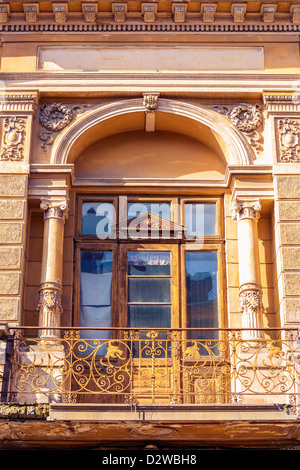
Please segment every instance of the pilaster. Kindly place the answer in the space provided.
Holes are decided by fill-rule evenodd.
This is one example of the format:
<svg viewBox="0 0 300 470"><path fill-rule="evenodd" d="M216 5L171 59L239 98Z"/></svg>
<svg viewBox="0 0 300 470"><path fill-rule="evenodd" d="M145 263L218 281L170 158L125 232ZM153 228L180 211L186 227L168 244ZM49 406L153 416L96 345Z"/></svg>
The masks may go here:
<svg viewBox="0 0 300 470"><path fill-rule="evenodd" d="M23 287L27 221L27 202L29 169L31 138L32 126L37 98L37 94L33 92L28 92L17 93L3 92L0 96L0 138L1 142L0 151L0 322L7 322L12 326L20 323L22 307Z"/></svg>

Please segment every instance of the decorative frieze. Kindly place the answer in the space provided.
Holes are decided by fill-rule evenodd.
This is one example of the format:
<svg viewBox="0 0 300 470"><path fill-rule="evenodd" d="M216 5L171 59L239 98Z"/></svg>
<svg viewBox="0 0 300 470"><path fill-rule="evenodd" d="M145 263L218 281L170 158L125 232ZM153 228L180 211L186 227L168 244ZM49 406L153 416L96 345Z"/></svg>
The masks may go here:
<svg viewBox="0 0 300 470"><path fill-rule="evenodd" d="M25 139L26 119L22 117L11 116L11 117L4 118L2 134L1 142L0 161L24 161L24 143Z"/></svg>
<svg viewBox="0 0 300 470"><path fill-rule="evenodd" d="M283 119L279 119L277 122L278 142L279 146L279 161L282 162L289 163L300 162L300 144L299 140L300 134L300 119L294 119L287 118Z"/></svg>

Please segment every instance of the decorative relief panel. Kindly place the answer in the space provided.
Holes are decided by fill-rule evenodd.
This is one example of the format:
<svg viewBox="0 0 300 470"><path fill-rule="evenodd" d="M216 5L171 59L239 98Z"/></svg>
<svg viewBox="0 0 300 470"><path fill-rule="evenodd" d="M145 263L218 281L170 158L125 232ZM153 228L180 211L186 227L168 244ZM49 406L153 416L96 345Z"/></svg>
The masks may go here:
<svg viewBox="0 0 300 470"><path fill-rule="evenodd" d="M215 105L210 107L221 114L226 115L229 119L236 127L240 131L244 134L250 144L257 153L260 153L263 149L263 139L262 135L263 125L263 119L262 108L260 104L253 104L241 103L235 106L223 106Z"/></svg>
<svg viewBox="0 0 300 470"><path fill-rule="evenodd" d="M40 109L41 109L40 116L40 122L41 126L46 130L39 131L39 137L42 142L41 146L44 151L48 150L46 146L51 145L54 141L53 133L57 133L64 129L73 119L78 113L83 111L80 107L75 105L71 107L69 107L62 103L55 102L50 104L43 104ZM83 108L89 107L88 105L84 105Z"/></svg>
<svg viewBox="0 0 300 470"><path fill-rule="evenodd" d="M279 161L289 163L300 162L300 119L295 119L285 118L277 121L277 140L279 152Z"/></svg>
<svg viewBox="0 0 300 470"><path fill-rule="evenodd" d="M3 123L3 128L2 133L1 144L0 161L24 161L24 145L25 139L26 119L22 117L11 116L4 118Z"/></svg>

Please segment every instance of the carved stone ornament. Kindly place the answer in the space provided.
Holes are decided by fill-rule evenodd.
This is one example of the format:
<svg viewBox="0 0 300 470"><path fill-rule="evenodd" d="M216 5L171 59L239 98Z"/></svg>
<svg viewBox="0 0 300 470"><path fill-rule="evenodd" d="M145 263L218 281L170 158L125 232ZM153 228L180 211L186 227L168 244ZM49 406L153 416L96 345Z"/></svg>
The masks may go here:
<svg viewBox="0 0 300 470"><path fill-rule="evenodd" d="M240 305L241 311L243 314L250 315L260 315L260 314L263 310L262 296L262 292L259 290L254 290L250 289L252 290L245 290L240 293Z"/></svg>
<svg viewBox="0 0 300 470"><path fill-rule="evenodd" d="M261 209L261 205L259 200L249 201L245 201L241 200L237 200L233 202L232 207L232 218L235 220L241 220L245 218L259 219L260 215L259 213Z"/></svg>
<svg viewBox="0 0 300 470"><path fill-rule="evenodd" d="M221 106L215 105L210 108L222 114L227 116L235 127L244 134L247 139L249 143L257 152L261 152L263 149L262 142L262 138L261 131L257 130L262 126L263 122L262 107L258 104L254 104L240 103L239 105L233 106Z"/></svg>
<svg viewBox="0 0 300 470"><path fill-rule="evenodd" d="M43 199L41 201L40 207L44 212L44 219L51 218L56 218L66 220L68 216L68 200L66 199L60 200L58 201Z"/></svg>
<svg viewBox="0 0 300 470"><path fill-rule="evenodd" d="M279 143L279 158L280 162L300 162L300 146L299 142L300 132L300 120L290 119L282 119L278 121Z"/></svg>
<svg viewBox="0 0 300 470"><path fill-rule="evenodd" d="M40 318L43 318L43 326L54 326L52 327L58 326L59 322L58 317L59 319L63 311L62 304L62 295L61 291L57 289L53 289L49 288L50 289L41 289L40 294L39 301L37 309L40 313Z"/></svg>
<svg viewBox="0 0 300 470"><path fill-rule="evenodd" d="M156 109L158 105L158 101L160 94L158 93L143 93L143 105L146 109L146 111L152 111Z"/></svg>
<svg viewBox="0 0 300 470"><path fill-rule="evenodd" d="M43 104L41 107L40 120L41 126L46 130L42 130L39 134L39 137L42 142L41 146L44 151L48 150L46 146L51 145L54 141L53 132L57 133L64 129L72 120L77 113L81 111L80 106L75 105L70 108L64 104L55 102L50 104ZM85 108L89 107L89 105L84 105L81 107Z"/></svg>
<svg viewBox="0 0 300 470"><path fill-rule="evenodd" d="M24 143L26 123L26 119L14 116L12 117L8 117L4 119L0 160L5 161L22 161L24 158Z"/></svg>

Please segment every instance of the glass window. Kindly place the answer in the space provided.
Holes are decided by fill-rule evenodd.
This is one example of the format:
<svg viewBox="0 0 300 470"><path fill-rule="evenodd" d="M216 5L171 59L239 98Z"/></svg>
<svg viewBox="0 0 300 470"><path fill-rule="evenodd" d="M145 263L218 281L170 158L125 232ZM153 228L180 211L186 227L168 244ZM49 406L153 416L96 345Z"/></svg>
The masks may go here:
<svg viewBox="0 0 300 470"><path fill-rule="evenodd" d="M83 202L82 207L82 224L81 231L82 235L96 235L100 238L106 238L112 235L112 226L114 223L114 207L112 202Z"/></svg>
<svg viewBox="0 0 300 470"><path fill-rule="evenodd" d="M171 252L149 252L135 251L128 253L128 326L133 327L145 327L154 328L156 327L167 328L171 327L171 265L170 267L171 256Z"/></svg>
<svg viewBox="0 0 300 470"><path fill-rule="evenodd" d="M128 220L139 216L146 213L152 213L161 217L168 220L171 220L171 204L166 202L133 202L128 204Z"/></svg>
<svg viewBox="0 0 300 470"><path fill-rule="evenodd" d="M184 224L187 230L186 235L187 238L193 238L198 237L211 236L216 235L216 203L185 203L184 208Z"/></svg>
<svg viewBox="0 0 300 470"><path fill-rule="evenodd" d="M81 251L80 296L79 327L110 327L112 322L112 251ZM82 330L81 335L82 338L97 338L106 339L110 338L110 331L96 332L92 330Z"/></svg>
<svg viewBox="0 0 300 470"><path fill-rule="evenodd" d="M218 296L217 273L217 267L218 263L217 256L217 252L202 251L202 252L191 251L186 253L186 288L187 310L187 328L218 328L219 324L218 315ZM215 338L214 332L207 332L200 337ZM190 332L190 338L199 338L199 332Z"/></svg>

